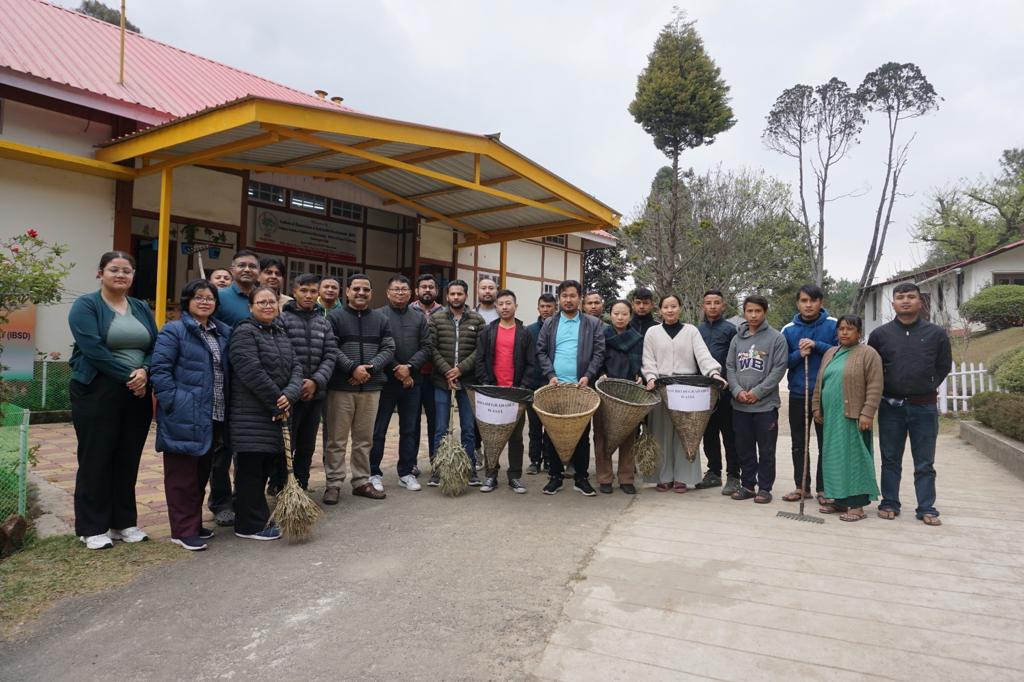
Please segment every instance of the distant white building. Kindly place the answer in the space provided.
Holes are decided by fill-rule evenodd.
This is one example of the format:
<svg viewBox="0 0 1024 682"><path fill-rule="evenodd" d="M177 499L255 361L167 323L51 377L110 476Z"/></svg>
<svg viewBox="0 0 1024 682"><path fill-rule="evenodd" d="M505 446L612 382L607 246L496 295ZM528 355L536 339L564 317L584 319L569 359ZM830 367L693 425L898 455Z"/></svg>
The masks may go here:
<svg viewBox="0 0 1024 682"><path fill-rule="evenodd" d="M894 313L891 304L893 287L904 282L912 282L918 285L926 302L927 317L933 322L949 329L954 333L963 331L968 324L960 317L959 306L987 286L1001 284L1024 284L1024 240L1020 240L981 255L888 280L869 287L865 310L865 334L894 318Z"/></svg>

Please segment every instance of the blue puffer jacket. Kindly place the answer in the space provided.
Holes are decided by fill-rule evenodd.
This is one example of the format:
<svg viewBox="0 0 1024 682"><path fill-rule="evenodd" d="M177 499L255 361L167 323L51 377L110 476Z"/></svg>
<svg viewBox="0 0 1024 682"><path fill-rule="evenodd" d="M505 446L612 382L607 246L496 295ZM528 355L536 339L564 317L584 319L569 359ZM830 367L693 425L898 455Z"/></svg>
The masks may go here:
<svg viewBox="0 0 1024 682"><path fill-rule="evenodd" d="M150 377L157 400L157 426L156 449L161 452L199 456L206 454L212 445L213 425L212 417L214 381L212 352L200 335L198 323L187 313L183 313L181 319L166 324L157 337L150 367ZM217 320L212 320L216 328L224 373L226 406L229 373L227 348L231 328Z"/></svg>
<svg viewBox="0 0 1024 682"><path fill-rule="evenodd" d="M813 391L818 373L824 353L838 344L836 318L830 317L827 310L822 308L816 320L809 322L803 320L799 313L795 314L791 322L785 325L781 331L787 342L788 348L788 383L790 394L802 397L804 393L804 364L799 349L799 341L805 337L815 340L815 347L808 359L810 374L808 381L809 389Z"/></svg>

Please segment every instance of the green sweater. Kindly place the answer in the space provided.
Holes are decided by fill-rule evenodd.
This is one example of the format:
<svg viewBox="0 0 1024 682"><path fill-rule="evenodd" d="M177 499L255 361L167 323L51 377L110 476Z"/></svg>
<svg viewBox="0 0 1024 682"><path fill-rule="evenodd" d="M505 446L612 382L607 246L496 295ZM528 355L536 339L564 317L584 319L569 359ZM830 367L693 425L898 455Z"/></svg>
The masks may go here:
<svg viewBox="0 0 1024 682"><path fill-rule="evenodd" d="M116 357L106 343L108 331L115 316L114 312L103 300L100 291L80 296L74 303L69 314L69 325L75 341L70 362L73 380L89 385L99 372L121 382L127 382L135 368L130 367ZM150 334L150 341L142 365L148 370L153 344L158 333L153 315L146 302L128 296L129 309L132 315L147 328Z"/></svg>

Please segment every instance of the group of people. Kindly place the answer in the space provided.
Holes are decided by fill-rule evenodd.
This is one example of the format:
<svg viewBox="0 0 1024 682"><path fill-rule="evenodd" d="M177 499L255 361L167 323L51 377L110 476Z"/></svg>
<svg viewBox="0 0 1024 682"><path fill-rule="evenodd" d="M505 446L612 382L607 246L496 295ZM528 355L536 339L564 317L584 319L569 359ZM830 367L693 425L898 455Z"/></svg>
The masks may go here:
<svg viewBox="0 0 1024 682"><path fill-rule="evenodd" d="M285 268L281 260L242 250L235 254L230 268L186 284L180 294L180 317L158 330L148 305L128 296L136 270L133 257L117 250L103 255L99 264L100 291L76 299L68 319L74 338L71 393L79 463L75 495L76 532L91 550L148 539L137 525L134 482L155 409L172 541L189 550L203 550L214 531L201 525L205 498L218 526L233 526L236 536L259 541L280 538L266 501L286 484L285 428L291 436L294 478L307 491L318 432L323 432L324 505L336 505L347 478L354 496L377 500L386 498L381 465L391 418L398 411L398 481L408 491L421 491L419 460L422 418L426 416L430 461L448 430L453 399L458 407L461 443L473 465L469 484L486 493L499 489L499 457L484 467L468 389L477 384L531 389L564 382L592 387L601 376L634 381L651 391L664 378L699 374L719 384L724 397L714 407L703 440L707 469L688 457L664 404L652 412L644 426L659 446L660 462L650 482L659 493L721 487L732 499L772 502L781 382L787 374L796 489L782 498L790 502L811 496L809 472L804 472L805 435L814 426L819 452L814 483L821 511L851 522L865 518L864 506L879 496L870 436L877 412L882 464L880 518L893 519L900 513L899 485L905 441L910 436L919 519L936 526L934 457L937 422L935 391L950 368L950 346L944 330L922 319L922 300L915 284L897 285L893 302L896 319L875 330L864 345L858 316L829 317L818 286L801 287L794 319L779 332L767 324L768 301L758 294L745 297L738 326L725 319L727 301L721 290L709 289L703 297L703 321L697 326L681 321L682 299L641 288L607 306L601 296L568 279L537 299L537 320L528 325L519 320L517 295L486 278L477 283L477 307L468 306L469 284L456 278L440 290L433 275L390 277L384 306L371 308L372 284L364 273L340 280L307 273L294 278L289 296L282 290ZM598 494L590 482L591 438L588 424L566 467L556 453L536 413L529 406L508 443L506 481L511 492L524 493L524 453L529 458L526 475L548 474L542 493L556 495L570 475L574 490L588 497ZM633 435L618 446L617 468L599 422L593 436L598 491L636 494ZM440 485L433 471L427 485Z"/></svg>

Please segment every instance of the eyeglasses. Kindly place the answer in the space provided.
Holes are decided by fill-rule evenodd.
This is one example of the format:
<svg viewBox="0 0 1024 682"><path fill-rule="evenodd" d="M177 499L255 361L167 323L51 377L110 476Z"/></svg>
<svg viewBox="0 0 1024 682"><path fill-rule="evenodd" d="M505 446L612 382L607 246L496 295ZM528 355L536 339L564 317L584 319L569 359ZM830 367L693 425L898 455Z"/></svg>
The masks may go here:
<svg viewBox="0 0 1024 682"><path fill-rule="evenodd" d="M408 288L389 288L388 291L392 293L402 293L407 294L411 292L412 291Z"/></svg>
<svg viewBox="0 0 1024 682"><path fill-rule="evenodd" d="M122 274L129 276L134 275L134 270L131 268L109 267L105 269L107 273L115 275Z"/></svg>
<svg viewBox="0 0 1024 682"><path fill-rule="evenodd" d="M259 270L259 264L243 263L237 263L231 266L239 270Z"/></svg>
<svg viewBox="0 0 1024 682"><path fill-rule="evenodd" d="M217 300L212 297L199 296L195 296L192 300L199 303L213 303Z"/></svg>
<svg viewBox="0 0 1024 682"><path fill-rule="evenodd" d="M273 300L262 300L260 301L256 301L252 304L257 307L266 308L277 307L277 301Z"/></svg>

